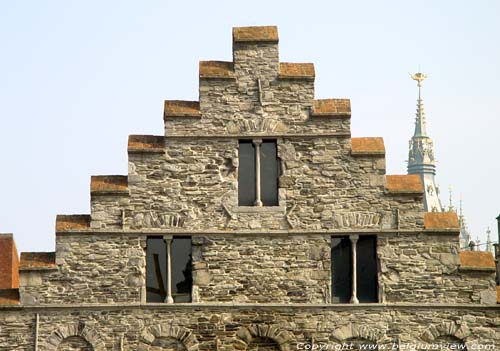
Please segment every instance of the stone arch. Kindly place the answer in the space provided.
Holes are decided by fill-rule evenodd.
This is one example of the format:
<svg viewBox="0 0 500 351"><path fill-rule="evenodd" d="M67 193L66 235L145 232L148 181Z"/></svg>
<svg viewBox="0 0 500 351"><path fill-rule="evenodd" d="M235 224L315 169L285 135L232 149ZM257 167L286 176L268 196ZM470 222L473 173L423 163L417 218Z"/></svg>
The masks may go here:
<svg viewBox="0 0 500 351"><path fill-rule="evenodd" d="M420 336L421 339L426 342L434 342L437 338L442 337L453 337L460 340L464 343L472 334L466 323L462 323L458 324L454 322L448 321L440 324L434 325L429 326Z"/></svg>
<svg viewBox="0 0 500 351"><path fill-rule="evenodd" d="M378 344L380 337L380 332L374 329L364 325L352 324L348 324L341 327L335 329L332 334L333 338L341 342L351 339L362 339L372 343Z"/></svg>
<svg viewBox="0 0 500 351"><path fill-rule="evenodd" d="M50 335L45 343L45 350L50 351L56 351L61 343L66 339L73 337L79 337L88 343L93 351L105 351L106 347L104 343L101 339L98 333L92 328L87 326L82 322L76 322L59 328Z"/></svg>
<svg viewBox="0 0 500 351"><path fill-rule="evenodd" d="M462 350L467 351L468 349L469 348L462 349L457 347L460 345L461 346L465 345L466 347L466 343L462 340L454 336L445 335L447 336L441 336L435 339L435 343L445 344L449 346L446 347L441 349L446 350L446 349L453 350ZM454 347L450 347L450 345L455 345Z"/></svg>
<svg viewBox="0 0 500 351"><path fill-rule="evenodd" d="M195 336L189 329L179 326L175 326L169 323L162 324L158 324L150 326L144 329L141 335L140 341L145 344L150 346L145 350L149 349L154 346L155 340L160 339L167 339L169 338L177 340L188 351L199 351L199 344Z"/></svg>
<svg viewBox="0 0 500 351"><path fill-rule="evenodd" d="M237 338L236 342L242 345L238 345L238 349L247 349L250 344L256 339L269 339L275 342L278 346L280 351L291 351L294 344L295 344L293 336L287 331L281 330L276 325L256 324L239 328L236 334Z"/></svg>
<svg viewBox="0 0 500 351"><path fill-rule="evenodd" d="M60 351L93 351L93 347L86 340L80 336L71 336L62 340L60 344L58 345L57 350Z"/></svg>

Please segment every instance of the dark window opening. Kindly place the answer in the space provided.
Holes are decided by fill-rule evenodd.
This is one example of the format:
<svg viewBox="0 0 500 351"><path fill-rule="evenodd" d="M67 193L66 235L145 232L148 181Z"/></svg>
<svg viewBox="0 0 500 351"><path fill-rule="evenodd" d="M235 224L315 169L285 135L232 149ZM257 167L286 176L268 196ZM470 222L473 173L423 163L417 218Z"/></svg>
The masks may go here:
<svg viewBox="0 0 500 351"><path fill-rule="evenodd" d="M263 206L278 206L278 181L280 173L279 162L277 152L277 144L276 140L264 140L257 147L252 140L239 140L239 147L238 194L238 202L239 206L255 206L258 196ZM259 154L260 160L260 167L258 171L260 176L260 194L256 193L257 182L256 175L257 169L256 154L256 150L260 150Z"/></svg>
<svg viewBox="0 0 500 351"><path fill-rule="evenodd" d="M255 156L255 148L251 140L241 140L239 143L239 160L238 183L238 198L239 206L253 206L256 199L256 180L255 175L256 171Z"/></svg>
<svg viewBox="0 0 500 351"><path fill-rule="evenodd" d="M331 239L331 256L332 288L332 303L348 303L350 300L352 292L352 266L351 243L349 237L335 237Z"/></svg>
<svg viewBox="0 0 500 351"><path fill-rule="evenodd" d="M147 241L146 266L146 302L165 302L167 295L168 284L167 255L167 245L162 237L149 237ZM171 246L171 291L174 302L191 302L192 274L191 238L181 237L174 237Z"/></svg>
<svg viewBox="0 0 500 351"><path fill-rule="evenodd" d="M378 302L378 274L376 248L376 236L360 236L356 245L356 278L357 299L362 303ZM334 303L346 303L350 302L352 295L352 279L353 275L352 268L352 244L349 236L343 237L332 237L331 242L332 301Z"/></svg>
<svg viewBox="0 0 500 351"><path fill-rule="evenodd" d="M260 169L261 187L261 199L264 206L278 206L278 188L279 164L277 154L277 145L275 140L264 140L261 146L261 165Z"/></svg>
<svg viewBox="0 0 500 351"><path fill-rule="evenodd" d="M363 303L374 302L378 302L378 283L377 266L376 243L376 236L360 236L356 245L357 255L357 295L359 302Z"/></svg>

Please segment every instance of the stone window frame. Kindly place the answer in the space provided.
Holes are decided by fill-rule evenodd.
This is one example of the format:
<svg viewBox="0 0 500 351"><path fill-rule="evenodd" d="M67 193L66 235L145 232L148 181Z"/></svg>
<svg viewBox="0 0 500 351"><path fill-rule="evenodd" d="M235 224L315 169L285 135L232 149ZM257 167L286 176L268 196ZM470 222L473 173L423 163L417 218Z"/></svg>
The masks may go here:
<svg viewBox="0 0 500 351"><path fill-rule="evenodd" d="M280 138L272 136L261 136L263 137L243 138L237 138L238 145L241 140L251 140L256 148L255 157L256 155L256 196L257 198L253 206L240 206L237 199L237 206L233 208L233 212L238 213L279 213L286 214L286 201L284 193L284 189L280 188L279 183L279 178L282 174L278 174L278 189L277 187L278 195L278 206L263 206L261 201L260 180L260 146L264 139L269 140L276 140L277 156L277 161L280 166L281 172L283 172L283 167L280 155ZM239 161L238 166L239 168Z"/></svg>
<svg viewBox="0 0 500 351"><path fill-rule="evenodd" d="M169 304L175 304L172 294L172 280L171 269L172 243L175 235L171 234L161 236L166 244L167 277L166 286L166 292L167 294L164 303ZM159 302L147 302L147 279L146 277L141 293L141 303L153 304ZM142 247L144 251L145 255L145 259L147 259L147 240L148 236L144 236L142 242ZM181 303L189 303L196 302L193 295L194 283L191 285L190 302L178 302ZM191 239L191 256L193 256L193 243L192 236L185 236ZM147 275L147 262L146 264L145 274ZM193 266L193 260L191 264Z"/></svg>
<svg viewBox="0 0 500 351"><path fill-rule="evenodd" d="M351 277L352 281L351 292L351 296L350 300L347 304L360 304L359 300L357 296L357 243L359 239L360 235L358 234L349 234L348 237L351 243L351 267L352 275ZM366 302L370 304L375 304L383 302L382 290L380 286L380 270L377 263L377 302ZM344 237L347 235L334 235L330 237L333 238ZM375 237L376 243L378 243L378 235L372 235ZM378 253L376 250L377 262L378 260ZM330 286L332 286L333 282L332 280ZM331 293L333 295L333 288ZM346 304L345 302L340 304Z"/></svg>

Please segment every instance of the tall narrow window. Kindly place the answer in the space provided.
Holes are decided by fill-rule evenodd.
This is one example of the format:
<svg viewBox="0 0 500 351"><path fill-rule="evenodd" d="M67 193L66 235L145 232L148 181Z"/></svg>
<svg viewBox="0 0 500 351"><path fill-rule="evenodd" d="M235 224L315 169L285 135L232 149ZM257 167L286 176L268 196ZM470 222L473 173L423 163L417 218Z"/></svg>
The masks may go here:
<svg viewBox="0 0 500 351"><path fill-rule="evenodd" d="M191 302L192 277L191 264L191 239L184 237L149 237L147 240L146 275L146 302Z"/></svg>
<svg viewBox="0 0 500 351"><path fill-rule="evenodd" d="M277 145L276 140L265 140L258 139L254 140L240 140L239 145L239 162L238 185L238 198L239 206L278 206L278 190L279 164L277 154Z"/></svg>
<svg viewBox="0 0 500 351"><path fill-rule="evenodd" d="M377 290L378 285L377 268L376 243L376 236L360 236L358 240L356 248L357 252L357 296L360 302L378 302L378 294Z"/></svg>
<svg viewBox="0 0 500 351"><path fill-rule="evenodd" d="M378 302L378 285L376 245L376 236L364 236L352 235L343 237L332 237L331 242L331 261L332 283L332 303L359 303Z"/></svg>

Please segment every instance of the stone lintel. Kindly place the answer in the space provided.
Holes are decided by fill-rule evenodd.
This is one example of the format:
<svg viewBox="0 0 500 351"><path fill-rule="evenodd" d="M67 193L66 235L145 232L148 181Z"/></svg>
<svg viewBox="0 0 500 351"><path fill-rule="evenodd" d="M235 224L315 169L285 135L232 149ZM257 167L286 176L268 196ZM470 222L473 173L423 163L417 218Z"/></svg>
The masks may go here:
<svg viewBox="0 0 500 351"><path fill-rule="evenodd" d="M128 153L163 153L165 148L165 136L141 135L129 135L128 142Z"/></svg>
<svg viewBox="0 0 500 351"><path fill-rule="evenodd" d="M128 177L123 175L99 175L95 176L91 176L91 195L121 195L123 194L128 195Z"/></svg>
<svg viewBox="0 0 500 351"><path fill-rule="evenodd" d="M351 118L351 108L350 99L342 99L339 98L335 99L321 99L313 101L313 106L311 112L311 117L324 117Z"/></svg>
<svg viewBox="0 0 500 351"><path fill-rule="evenodd" d="M88 230L90 229L91 215L57 215L56 220L56 232L62 231L73 230L73 231Z"/></svg>
<svg viewBox="0 0 500 351"><path fill-rule="evenodd" d="M415 174L408 175L386 175L386 189L388 193L395 194L423 194L423 185L420 176Z"/></svg>
<svg viewBox="0 0 500 351"><path fill-rule="evenodd" d="M0 305L0 310L18 310L20 309L28 311L79 310L118 310L129 309L152 310L158 309L165 310L184 310L188 311L202 309L220 309L230 311L240 310L269 309L273 309L278 311L301 310L321 310L326 311L349 310L354 310L365 311L370 310L377 311L390 309L400 311L434 310L441 309L447 310L451 309L462 310L489 310L500 311L500 305L468 304L438 303L364 303L354 304L346 303L342 304L308 303L235 303L231 302L223 303L175 303L171 304L163 303L114 303L110 302L105 304L100 303L90 304L54 304L22 306L4 306Z"/></svg>
<svg viewBox="0 0 500 351"><path fill-rule="evenodd" d="M217 139L248 139L261 138L265 137L270 139L283 138L326 138L331 137L346 138L350 138L351 136L350 132L337 132L336 130L326 133L268 133L264 135L261 133L231 134L169 134L167 138L170 140L175 139L190 139L194 138Z"/></svg>
<svg viewBox="0 0 500 351"><path fill-rule="evenodd" d="M233 62L221 61L199 61L199 79L235 79L234 72L234 67Z"/></svg>
<svg viewBox="0 0 500 351"><path fill-rule="evenodd" d="M385 148L383 138L379 137L361 137L357 138L351 138L352 144L352 148L351 155L356 156L385 156Z"/></svg>
<svg viewBox="0 0 500 351"><path fill-rule="evenodd" d="M173 117L199 118L201 118L200 106L198 101L173 100L165 100L164 107L164 120Z"/></svg>
<svg viewBox="0 0 500 351"><path fill-rule="evenodd" d="M232 29L233 43L256 43L260 42L267 43L278 43L279 39L277 26L250 26L246 27L235 27Z"/></svg>
<svg viewBox="0 0 500 351"><path fill-rule="evenodd" d="M425 212L424 215L424 229L447 229L460 230L459 220L457 214L454 212Z"/></svg>
<svg viewBox="0 0 500 351"><path fill-rule="evenodd" d="M315 80L315 71L313 63L285 63L281 62L280 65L278 77L280 79L288 79L309 80Z"/></svg>

